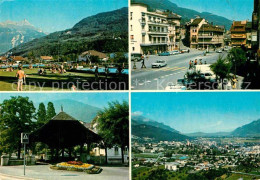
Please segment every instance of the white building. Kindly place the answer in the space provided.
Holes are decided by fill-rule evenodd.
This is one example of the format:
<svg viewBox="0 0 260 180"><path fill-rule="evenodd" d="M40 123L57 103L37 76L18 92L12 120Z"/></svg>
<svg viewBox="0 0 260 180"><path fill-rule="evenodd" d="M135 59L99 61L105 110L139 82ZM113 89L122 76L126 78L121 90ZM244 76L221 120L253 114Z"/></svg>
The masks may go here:
<svg viewBox="0 0 260 180"><path fill-rule="evenodd" d="M165 169L172 171L177 171L178 170L177 165L177 163L173 163L175 162L171 163L173 162L169 163L165 163Z"/></svg>
<svg viewBox="0 0 260 180"><path fill-rule="evenodd" d="M147 5L136 3L132 3L130 7L129 22L129 26L130 52L133 53L152 54L156 54L160 52L172 50L176 45L176 38L175 34L178 33L175 26L179 26L180 16L174 15L169 16L169 13L159 11L153 12L148 11Z"/></svg>

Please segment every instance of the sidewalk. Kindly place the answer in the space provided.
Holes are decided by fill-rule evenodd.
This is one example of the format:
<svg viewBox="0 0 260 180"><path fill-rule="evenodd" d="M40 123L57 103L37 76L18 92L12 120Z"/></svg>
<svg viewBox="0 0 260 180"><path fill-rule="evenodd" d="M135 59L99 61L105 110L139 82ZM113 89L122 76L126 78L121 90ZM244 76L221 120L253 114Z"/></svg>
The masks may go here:
<svg viewBox="0 0 260 180"><path fill-rule="evenodd" d="M0 169L0 180L13 180L15 179L20 180L18 179L25 180L43 180L41 179L48 180L67 180L72 179L81 180L86 179L93 180L91 179L98 180L129 180L129 167L102 167L103 171L99 174L89 174L82 172L67 171L59 170L55 170L49 169L50 165L38 165L34 166L27 166L26 169L26 176L23 176L23 166L1 166Z"/></svg>

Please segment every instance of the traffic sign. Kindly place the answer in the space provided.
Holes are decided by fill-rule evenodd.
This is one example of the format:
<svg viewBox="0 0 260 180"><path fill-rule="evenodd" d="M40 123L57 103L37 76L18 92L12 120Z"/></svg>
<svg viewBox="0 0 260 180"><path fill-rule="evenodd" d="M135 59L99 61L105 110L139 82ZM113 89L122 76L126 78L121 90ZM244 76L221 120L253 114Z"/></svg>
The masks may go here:
<svg viewBox="0 0 260 180"><path fill-rule="evenodd" d="M21 143L26 144L30 143L29 142L29 134L27 133L21 133Z"/></svg>

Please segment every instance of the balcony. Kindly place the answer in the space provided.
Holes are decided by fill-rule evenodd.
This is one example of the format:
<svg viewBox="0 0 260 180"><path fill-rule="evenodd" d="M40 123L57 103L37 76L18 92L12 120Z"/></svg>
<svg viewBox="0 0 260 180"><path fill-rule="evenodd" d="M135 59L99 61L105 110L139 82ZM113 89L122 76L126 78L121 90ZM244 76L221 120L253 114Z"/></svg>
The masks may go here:
<svg viewBox="0 0 260 180"><path fill-rule="evenodd" d="M167 35L168 33L168 31L163 31L153 30L149 30L148 33L151 34L162 34Z"/></svg>
<svg viewBox="0 0 260 180"><path fill-rule="evenodd" d="M155 41L148 43L143 43L139 45L144 46L151 46L154 45L152 46L159 45L167 45L168 44L167 41Z"/></svg>
<svg viewBox="0 0 260 180"><path fill-rule="evenodd" d="M148 20L148 24L156 25L169 26L168 23L160 21L156 21Z"/></svg>
<svg viewBox="0 0 260 180"><path fill-rule="evenodd" d="M213 35L205 34L200 34L199 33L198 38L203 38L201 39L206 38L213 38Z"/></svg>
<svg viewBox="0 0 260 180"><path fill-rule="evenodd" d="M232 34L231 37L233 39L246 39L247 38L246 34Z"/></svg>

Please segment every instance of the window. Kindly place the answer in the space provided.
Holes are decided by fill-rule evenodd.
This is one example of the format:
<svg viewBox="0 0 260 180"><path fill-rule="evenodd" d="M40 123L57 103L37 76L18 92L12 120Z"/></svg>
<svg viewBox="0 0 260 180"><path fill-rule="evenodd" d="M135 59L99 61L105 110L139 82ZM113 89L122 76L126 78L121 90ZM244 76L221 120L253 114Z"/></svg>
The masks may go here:
<svg viewBox="0 0 260 180"><path fill-rule="evenodd" d="M149 34L149 40L151 43L152 39L152 38Z"/></svg>
<svg viewBox="0 0 260 180"><path fill-rule="evenodd" d="M130 25L130 30L133 31L133 27L134 26Z"/></svg>
<svg viewBox="0 0 260 180"><path fill-rule="evenodd" d="M135 47L132 47L132 51L135 51Z"/></svg>
<svg viewBox="0 0 260 180"><path fill-rule="evenodd" d="M131 35L130 38L132 40L134 40L134 35Z"/></svg>
<svg viewBox="0 0 260 180"><path fill-rule="evenodd" d="M115 154L115 155L119 155L118 147L116 147L114 148Z"/></svg>
<svg viewBox="0 0 260 180"><path fill-rule="evenodd" d="M134 19L133 18L132 15L133 17L133 12L130 12L130 20Z"/></svg>
<svg viewBox="0 0 260 180"><path fill-rule="evenodd" d="M145 35L142 35L142 43L145 43Z"/></svg>

